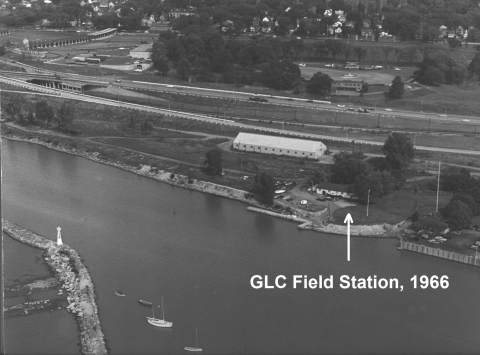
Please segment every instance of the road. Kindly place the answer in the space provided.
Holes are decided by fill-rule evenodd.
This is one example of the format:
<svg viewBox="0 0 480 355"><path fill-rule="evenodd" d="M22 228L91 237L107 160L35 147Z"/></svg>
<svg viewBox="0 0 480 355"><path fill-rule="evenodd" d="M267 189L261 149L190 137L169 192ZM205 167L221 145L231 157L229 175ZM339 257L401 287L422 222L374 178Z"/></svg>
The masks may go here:
<svg viewBox="0 0 480 355"><path fill-rule="evenodd" d="M138 111L160 114L169 117L177 117L223 125L258 131L260 133L273 133L289 137L319 140L325 140L350 143L354 142L361 144L379 146L383 146L385 142L380 142L365 140L354 140L345 138L322 135L304 133L287 130L253 126L223 119L219 119L203 115L158 108L106 99L100 98L59 90L47 88L24 82L20 80L0 76L0 81L12 85L18 86L45 93L57 95L63 98L97 104L121 107ZM480 151L453 149L417 146L414 148L418 150L459 154L480 155Z"/></svg>
<svg viewBox="0 0 480 355"><path fill-rule="evenodd" d="M368 113L362 113L357 111L361 108L357 106L340 107L328 101L314 100L273 95L253 94L249 92L221 90L188 86L164 84L130 80L104 81L94 77L56 72L56 75L49 74L0 71L0 75L15 78L22 80L27 80L33 77L42 77L46 79L57 79L58 74L64 79L89 83L97 83L101 84L121 87L125 89L154 91L174 94L200 96L214 98L242 101L249 101L252 95L269 101L267 102L255 102L256 104L273 105L296 108L300 108L341 113L348 113L354 115L370 115L376 117L392 117L397 118L429 120L443 122L460 123L463 125L471 125L472 127L480 124L480 117L456 115L442 115L431 113L400 110L388 111L381 109L377 110L373 109Z"/></svg>

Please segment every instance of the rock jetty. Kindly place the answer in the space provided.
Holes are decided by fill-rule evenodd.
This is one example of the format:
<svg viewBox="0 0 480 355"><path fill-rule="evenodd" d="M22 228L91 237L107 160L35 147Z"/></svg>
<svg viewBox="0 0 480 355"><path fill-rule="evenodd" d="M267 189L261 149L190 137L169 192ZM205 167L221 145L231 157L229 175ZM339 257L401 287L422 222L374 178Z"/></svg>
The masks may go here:
<svg viewBox="0 0 480 355"><path fill-rule="evenodd" d="M13 223L3 219L3 231L18 241L43 249L45 252L45 260L49 266L54 270L55 275L62 283L62 288L67 294L68 305L66 309L75 315L80 329L81 347L82 353L86 355L94 355L107 354L107 351L98 315L98 309L95 301L94 286L86 268L81 261L81 259L76 251L67 245L57 246L56 242L37 235L28 230L21 228Z"/></svg>

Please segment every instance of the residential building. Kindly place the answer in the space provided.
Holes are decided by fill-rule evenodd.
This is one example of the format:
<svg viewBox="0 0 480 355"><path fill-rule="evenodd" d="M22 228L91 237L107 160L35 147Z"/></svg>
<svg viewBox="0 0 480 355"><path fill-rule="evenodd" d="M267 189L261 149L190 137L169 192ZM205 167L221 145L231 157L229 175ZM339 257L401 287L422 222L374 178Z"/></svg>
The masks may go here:
<svg viewBox="0 0 480 355"><path fill-rule="evenodd" d="M327 149L325 145L321 142L317 141L299 139L265 135L253 134L240 132L233 142L233 149L242 151L253 152L264 154L270 154L290 156L304 158L317 159L323 155Z"/></svg>

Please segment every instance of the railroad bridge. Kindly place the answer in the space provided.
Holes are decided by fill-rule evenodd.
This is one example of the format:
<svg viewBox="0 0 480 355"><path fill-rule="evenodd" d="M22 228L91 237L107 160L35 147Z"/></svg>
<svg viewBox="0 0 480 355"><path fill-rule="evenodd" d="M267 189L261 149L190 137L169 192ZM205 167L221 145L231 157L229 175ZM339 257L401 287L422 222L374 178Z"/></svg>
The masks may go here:
<svg viewBox="0 0 480 355"><path fill-rule="evenodd" d="M33 41L29 41L29 50L36 50L44 48L50 48L59 46L72 45L84 43L96 40L100 40L114 35L118 32L116 28L108 28L103 30L91 33L89 33L85 36L78 37L74 38L69 38L53 39Z"/></svg>

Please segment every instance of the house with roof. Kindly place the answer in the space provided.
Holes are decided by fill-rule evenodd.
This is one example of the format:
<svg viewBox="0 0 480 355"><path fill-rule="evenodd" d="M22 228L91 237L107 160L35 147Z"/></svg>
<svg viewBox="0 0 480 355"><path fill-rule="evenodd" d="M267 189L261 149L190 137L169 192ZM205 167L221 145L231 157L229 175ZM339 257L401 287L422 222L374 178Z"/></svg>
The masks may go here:
<svg viewBox="0 0 480 355"><path fill-rule="evenodd" d="M364 84L364 80L335 80L331 86L330 93L333 95L337 95L356 96L360 95L361 90Z"/></svg>
<svg viewBox="0 0 480 355"><path fill-rule="evenodd" d="M357 197L351 192L349 192L349 186L345 185L337 184L326 182L321 182L314 186L314 190L318 195L322 195L326 197L340 198L357 199Z"/></svg>
<svg viewBox="0 0 480 355"><path fill-rule="evenodd" d="M254 152L264 154L269 154L290 156L302 158L317 159L323 155L327 149L325 145L319 141L308 140L275 136L255 134L240 132L234 140L232 148L239 151Z"/></svg>

